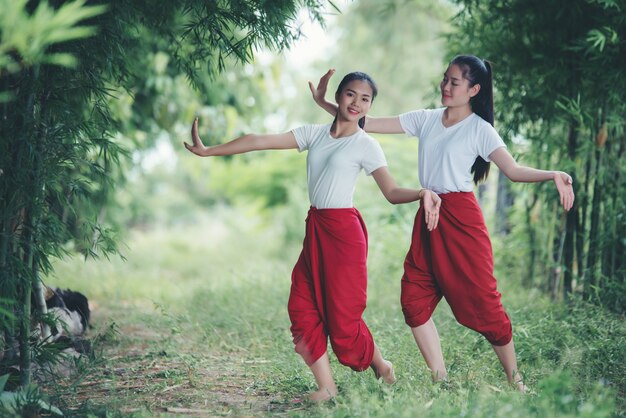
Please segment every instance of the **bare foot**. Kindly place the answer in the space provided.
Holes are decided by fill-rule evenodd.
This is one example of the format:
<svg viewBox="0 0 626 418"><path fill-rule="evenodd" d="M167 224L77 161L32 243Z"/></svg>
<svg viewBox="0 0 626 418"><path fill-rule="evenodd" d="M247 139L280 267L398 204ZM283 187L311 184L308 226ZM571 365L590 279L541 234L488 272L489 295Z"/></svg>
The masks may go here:
<svg viewBox="0 0 626 418"><path fill-rule="evenodd" d="M448 379L447 380L447 375L446 371L442 372L438 370L436 371L431 371L431 375L432 377L433 383L437 383L442 382L447 383Z"/></svg>
<svg viewBox="0 0 626 418"><path fill-rule="evenodd" d="M333 399L337 394L337 388L328 389L330 388L320 388L319 390L314 392L310 393L308 397L310 401L317 402L324 402Z"/></svg>
<svg viewBox="0 0 626 418"><path fill-rule="evenodd" d="M376 379L380 379L382 377L383 381L388 384L392 385L396 383L396 379L394 370L393 366L391 362L383 359L385 366L380 368L378 371L373 365L371 366L375 374Z"/></svg>
<svg viewBox="0 0 626 418"><path fill-rule="evenodd" d="M524 381L523 377L518 371L514 371L513 374L512 379L509 380L509 383L513 385L517 391L523 393L527 393L529 389L527 387L524 383Z"/></svg>
<svg viewBox="0 0 626 418"><path fill-rule="evenodd" d="M527 393L528 391L528 387L524 384L523 380L517 380L519 381L515 382L515 387L517 391L523 393Z"/></svg>

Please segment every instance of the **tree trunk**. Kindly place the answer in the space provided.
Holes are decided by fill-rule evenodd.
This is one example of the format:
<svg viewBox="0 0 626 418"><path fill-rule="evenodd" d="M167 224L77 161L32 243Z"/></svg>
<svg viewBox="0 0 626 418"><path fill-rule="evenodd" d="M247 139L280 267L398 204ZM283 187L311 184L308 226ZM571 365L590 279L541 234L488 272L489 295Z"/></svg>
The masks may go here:
<svg viewBox="0 0 626 418"><path fill-rule="evenodd" d="M564 263L563 267L564 271L563 282L564 297L567 298L572 291L572 287L574 268L575 240L575 235L577 228L578 218L576 205L568 213L566 218L565 235L563 245ZM568 155L571 160L574 160L576 156L578 132L578 123L574 122L570 124L568 138ZM574 188L577 184L576 177L576 173L572 173L572 177L574 181Z"/></svg>
<svg viewBox="0 0 626 418"><path fill-rule="evenodd" d="M527 202L525 213L526 227L527 236L529 245L528 246L529 250L528 255L528 266L527 273L523 279L525 285L530 287L533 283L536 270L537 256L536 235L532 219L532 212L538 200L538 196L535 192L532 196L532 200L529 205ZM551 288L549 284L547 288ZM545 283L543 286L545 290Z"/></svg>
<svg viewBox="0 0 626 418"><path fill-rule="evenodd" d="M583 286L583 294L585 291L586 273L585 268L588 256L588 252L585 250L586 234L587 228L589 203L591 192L592 180L593 174L592 174L594 158L594 155L587 155L585 166L584 185L579 187L579 189L584 187L584 191L582 193L582 199L579 199L578 194L575 198L581 202L575 206L579 207L581 212L576 239L576 243L578 267L578 274Z"/></svg>
<svg viewBox="0 0 626 418"><path fill-rule="evenodd" d="M599 271L597 267L600 252L603 244L599 239L599 227L601 206L600 208L603 181L599 175L602 162L602 157L603 153L600 149L596 149L595 154L596 165L595 176L595 182L593 192L593 196L590 215L590 229L588 237L588 243L589 247L588 252L587 262L585 270L584 289L583 297L588 300L591 296L592 288L598 285L598 276Z"/></svg>
<svg viewBox="0 0 626 418"><path fill-rule="evenodd" d="M619 198L619 194L624 192L624 181L623 170L618 166L612 193L613 199L611 219L612 225L609 231L611 234L609 241L611 244L611 250L607 252L607 259L604 265L604 275L612 280L613 284L612 288L616 289L612 309L623 314L626 312L626 288L624 280L626 275L626 261L624 255L626 252L626 241L622 238L626 236L626 219L617 215L624 212L624 201ZM611 152L606 155L614 155L618 164L625 158L626 148L626 137L622 136L620 141L617 145L617 153Z"/></svg>
<svg viewBox="0 0 626 418"><path fill-rule="evenodd" d="M508 214L510 209L514 203L514 196L512 192L509 179L500 171L498 171L496 204L495 229L498 234L505 236L509 234L511 230L511 227Z"/></svg>
<svg viewBox="0 0 626 418"><path fill-rule="evenodd" d="M19 334L20 358L20 386L25 387L31 383L31 349L30 345L31 325L31 294L32 282L30 279L30 274L26 273L24 279L20 281L22 301L23 305L20 314L20 330ZM33 244L33 232L32 219L28 211L25 221L26 226L24 234L24 240L26 251L23 261L29 270L26 271L31 271L33 260L34 247Z"/></svg>
<svg viewBox="0 0 626 418"><path fill-rule="evenodd" d="M25 387L31 383L31 363L32 359L30 342L31 328L31 300L32 296L34 263L36 250L36 238L39 207L42 203L41 195L42 189L40 182L42 181L41 168L41 151L42 141L36 133L40 124L38 113L35 106L37 86L40 70L40 66L35 66L32 71L31 92L28 99L24 119L24 128L20 139L27 145L32 143L32 148L27 146L22 148L21 169L31 169L31 177L22 186L25 192L23 196L25 201L23 215L24 228L20 239L24 256L23 261L22 277L17 279L23 304L19 320L20 328L19 338L20 364L20 386Z"/></svg>
<svg viewBox="0 0 626 418"><path fill-rule="evenodd" d="M45 287L40 279L38 263L35 259L32 267L33 279L33 292L35 304L35 307L40 315L44 315L48 313L45 298ZM41 332L41 338L45 340L49 338L51 334L49 326L43 322L40 322Z"/></svg>
<svg viewBox="0 0 626 418"><path fill-rule="evenodd" d="M562 271L561 264L566 232L567 231L563 230L555 238L555 243L553 257L553 267L551 269L552 276L550 289L551 289L551 300L556 301L561 299L562 294L561 277Z"/></svg>

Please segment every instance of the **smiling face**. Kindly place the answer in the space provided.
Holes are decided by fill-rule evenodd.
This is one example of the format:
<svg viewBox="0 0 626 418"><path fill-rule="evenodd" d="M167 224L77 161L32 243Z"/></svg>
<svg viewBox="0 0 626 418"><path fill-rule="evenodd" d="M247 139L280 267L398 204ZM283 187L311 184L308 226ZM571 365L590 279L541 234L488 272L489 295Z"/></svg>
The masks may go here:
<svg viewBox="0 0 626 418"><path fill-rule="evenodd" d="M358 122L358 120L366 115L370 109L374 94L371 86L366 80L352 80L337 94L335 98L338 105L338 117L344 120Z"/></svg>
<svg viewBox="0 0 626 418"><path fill-rule="evenodd" d="M468 80L463 77L463 72L459 66L455 64L451 64L446 71L440 84L442 105L449 107L469 106L470 99L476 95L480 89L480 84L475 84L474 86L470 86Z"/></svg>

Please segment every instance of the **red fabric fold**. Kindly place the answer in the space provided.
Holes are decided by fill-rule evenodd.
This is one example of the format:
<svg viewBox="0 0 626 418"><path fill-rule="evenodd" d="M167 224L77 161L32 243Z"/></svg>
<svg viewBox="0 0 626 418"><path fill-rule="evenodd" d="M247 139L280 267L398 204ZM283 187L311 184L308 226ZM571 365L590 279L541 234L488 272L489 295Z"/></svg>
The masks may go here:
<svg viewBox="0 0 626 418"><path fill-rule="evenodd" d="M496 279L493 274L494 261L491 243L481 210L472 192L457 192L439 195L442 199L439 223L435 230L428 232L424 218L424 211L421 207L416 215L413 231L412 242L404 263L404 273L401 285L401 303L406 323L411 327L417 327L428 321L441 298L445 297L459 323L482 334L492 344L498 346L506 345L512 338L512 329L510 320L501 303L501 295L497 290Z"/></svg>
<svg viewBox="0 0 626 418"><path fill-rule="evenodd" d="M368 240L365 224L358 210L354 208L328 209L320 209L310 208L306 222L306 232L302 251L292 273L292 283L288 306L289 315L292 323L291 330L296 350L310 366L326 352L328 338L339 361L343 364L357 371L362 371L368 368L372 361L374 346L372 335L361 316L366 307L367 289L367 268L366 264Z"/></svg>

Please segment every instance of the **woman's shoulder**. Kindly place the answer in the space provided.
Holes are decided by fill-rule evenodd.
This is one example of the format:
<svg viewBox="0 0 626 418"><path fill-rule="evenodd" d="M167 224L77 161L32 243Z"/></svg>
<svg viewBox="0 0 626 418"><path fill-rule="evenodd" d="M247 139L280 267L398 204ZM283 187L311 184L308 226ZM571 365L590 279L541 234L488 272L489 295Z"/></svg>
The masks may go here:
<svg viewBox="0 0 626 418"><path fill-rule="evenodd" d="M356 138L359 144L358 149L366 155L384 155L382 148L379 141L368 133L361 129L360 132L357 133Z"/></svg>
<svg viewBox="0 0 626 418"><path fill-rule="evenodd" d="M497 130L492 125L477 114L473 113L471 117L472 117L471 122L474 131L477 135L489 137L495 136L499 137Z"/></svg>
<svg viewBox="0 0 626 418"><path fill-rule="evenodd" d="M429 125L434 121L440 120L445 108L427 108L423 109L418 109L403 113L399 117L400 122L405 131L409 133L416 134L414 131L417 127L422 127L426 125Z"/></svg>
<svg viewBox="0 0 626 418"><path fill-rule="evenodd" d="M378 143L378 140L375 138L370 134L361 128L358 129L360 130L355 133L354 138L360 141L366 141L370 143Z"/></svg>
<svg viewBox="0 0 626 418"><path fill-rule="evenodd" d="M291 130L295 134L313 138L327 134L330 130L331 124L327 123L328 124L305 124L297 126Z"/></svg>
<svg viewBox="0 0 626 418"><path fill-rule="evenodd" d="M466 128L470 126L477 132L493 129L492 125L480 116L473 112L464 120Z"/></svg>
<svg viewBox="0 0 626 418"><path fill-rule="evenodd" d="M444 107L441 107L437 108L429 108L415 109L404 113L404 115L423 115L427 117L435 116L443 114L443 113L445 109Z"/></svg>
<svg viewBox="0 0 626 418"><path fill-rule="evenodd" d="M330 129L330 128L332 124L330 123L326 123L324 124L302 124L295 127L292 129L305 129L311 131L316 131Z"/></svg>

